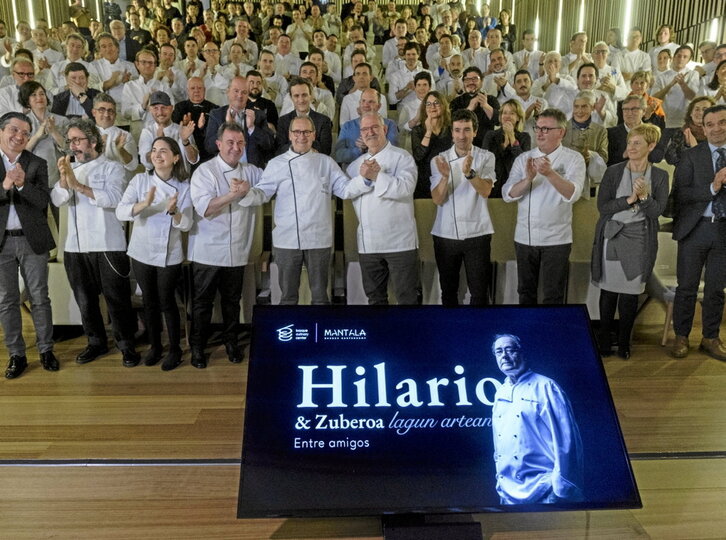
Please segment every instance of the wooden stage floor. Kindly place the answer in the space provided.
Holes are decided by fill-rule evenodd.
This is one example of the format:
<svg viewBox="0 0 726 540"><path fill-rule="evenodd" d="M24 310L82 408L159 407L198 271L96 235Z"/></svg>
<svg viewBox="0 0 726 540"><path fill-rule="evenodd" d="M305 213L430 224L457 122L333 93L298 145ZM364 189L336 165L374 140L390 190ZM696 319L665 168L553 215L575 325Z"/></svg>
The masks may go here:
<svg viewBox="0 0 726 540"><path fill-rule="evenodd" d="M0 380L0 539L102 538L339 539L380 539L381 533L378 519L235 520L247 364L230 365L221 346L214 350L207 370L191 368L187 352L183 366L166 374L158 367L123 368L117 351L82 367L72 361L86 340L79 338L57 344L61 370L50 374L40 369L34 349L29 351L30 368L17 380ZM606 369L645 508L639 510L479 516L486 538L726 538L726 365L694 351L686 360L673 361L659 345L664 309L654 301L646 306L637 322L632 359L605 359ZM32 326L26 316L26 339L32 344ZM692 345L697 346L700 327L692 335ZM5 351L0 347L0 359L5 363Z"/></svg>

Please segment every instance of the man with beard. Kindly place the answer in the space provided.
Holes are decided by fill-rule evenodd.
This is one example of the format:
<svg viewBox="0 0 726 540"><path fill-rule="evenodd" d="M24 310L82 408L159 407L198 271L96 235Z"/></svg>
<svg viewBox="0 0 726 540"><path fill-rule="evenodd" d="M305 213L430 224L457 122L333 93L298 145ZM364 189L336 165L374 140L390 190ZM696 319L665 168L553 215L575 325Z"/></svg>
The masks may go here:
<svg viewBox="0 0 726 540"><path fill-rule="evenodd" d="M254 110L265 111L267 118L267 125L271 130L276 131L278 120L278 112L274 102L267 98L263 97L263 92L264 82L262 74L259 71L254 70L247 72L247 78L249 91L248 100L248 106Z"/></svg>
<svg viewBox="0 0 726 540"><path fill-rule="evenodd" d="M346 195L352 200L359 224L357 231L357 243L364 290L370 305L388 305L388 285L390 277L398 305L414 305L418 303L419 277L418 242L414 211L413 198L417 177L417 167L411 154L391 144L387 139L387 128L384 120L376 111L364 113L360 119L360 133L367 152L355 160L346 170L351 179Z"/></svg>
<svg viewBox="0 0 726 540"><path fill-rule="evenodd" d="M477 116L478 126L477 133L474 140L474 146L481 147L484 136L486 132L496 127L499 122L499 103L496 98L481 91L482 87L482 73L480 69L474 66L470 66L464 70L462 79L464 86L464 93L453 100L450 105L451 111L453 112L460 109L467 109L473 112Z"/></svg>
<svg viewBox="0 0 726 540"><path fill-rule="evenodd" d="M94 97L92 114L102 139L105 158L121 163L125 171L128 180L138 167L138 148L136 142L130 133L114 125L117 108L115 100L109 94L101 93Z"/></svg>
<svg viewBox="0 0 726 540"><path fill-rule="evenodd" d="M185 168L190 172L191 166L199 162L199 153L193 139L193 133L196 126L192 120L189 113L182 120L181 125L172 121L172 114L173 108L169 96L163 92L153 92L149 100L149 110L153 121L142 130L139 140L139 153L140 161L148 171L154 168L149 157L153 142L158 137L165 136L176 140L182 152Z"/></svg>
<svg viewBox="0 0 726 540"><path fill-rule="evenodd" d="M512 98L521 104L525 114L525 129L533 138L534 134L533 128L536 116L548 107L546 100L540 97L536 97L531 94L532 80L530 73L525 69L518 70L514 77L514 90L515 94ZM504 103L508 98L504 96L500 98L500 103Z"/></svg>
<svg viewBox="0 0 726 540"><path fill-rule="evenodd" d="M464 67L463 57L459 54L455 54L451 56L446 72L436 83L436 89L447 97L449 101L464 93L464 87L462 79L463 75L462 71Z"/></svg>
<svg viewBox="0 0 726 540"><path fill-rule="evenodd" d="M122 354L124 367L135 367L141 359L135 350L134 335L137 328L135 315L132 308L129 278L130 262L126 254L126 238L124 229L116 217L115 209L122 197L126 182L123 166L118 162L110 160L103 155L103 145L100 133L91 119L72 119L67 126L66 139L70 155L59 159L60 179L51 192L52 203L58 206L68 205L68 231L65 245L64 266L80 312L84 331L88 339L88 345L76 358L76 363L85 364L108 352L107 336L99 303L99 294L103 294L107 304L116 343ZM71 156L75 158L75 163L71 164Z"/></svg>

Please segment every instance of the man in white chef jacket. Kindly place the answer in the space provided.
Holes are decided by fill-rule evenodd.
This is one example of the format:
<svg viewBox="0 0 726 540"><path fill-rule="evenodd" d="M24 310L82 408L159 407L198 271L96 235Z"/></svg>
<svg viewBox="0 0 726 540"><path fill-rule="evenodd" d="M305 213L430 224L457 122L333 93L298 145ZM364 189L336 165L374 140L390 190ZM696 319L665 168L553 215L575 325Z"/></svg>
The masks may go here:
<svg viewBox="0 0 726 540"><path fill-rule="evenodd" d="M103 294L107 304L116 343L122 354L124 367L135 367L141 360L134 347L134 335L137 329L136 318L132 308L129 278L130 262L126 253L126 238L123 226L116 217L115 210L122 197L126 184L124 169L120 162L111 160L104 155L102 137L91 119L74 119L67 125L66 140L70 155L59 160L60 178L51 192L51 201L57 206L68 205L68 229L65 245L64 264L73 293L80 310L83 328L89 344L76 358L76 363L85 364L108 352L107 336L99 303L99 295Z"/></svg>
<svg viewBox="0 0 726 540"><path fill-rule="evenodd" d="M357 240L364 290L371 305L388 305L388 281L392 281L397 304L418 304L419 277L418 240L414 213L413 194L417 180L417 166L410 153L389 143L387 139L387 129L383 118L376 112L369 112L360 117L360 134L368 150L348 166L347 172L351 179L348 191L358 218Z"/></svg>
<svg viewBox="0 0 726 540"><path fill-rule="evenodd" d="M275 227L272 232L273 257L278 266L282 305L294 305L298 303L298 291L303 263L307 268L313 304L329 304L329 298L327 288L333 238L333 223L331 209L331 196L335 195L344 199L348 178L330 156L313 151L312 146L315 136L315 127L310 117L296 117L291 121L289 129L290 149L269 162L260 181L242 201L241 205L256 205L270 200L273 195L277 195L274 216Z"/></svg>
<svg viewBox="0 0 726 540"><path fill-rule="evenodd" d="M187 257L192 263L193 295L191 342L192 356L191 362L194 367L202 369L208 365L204 350L208 335L216 292L220 292L223 324L223 339L229 360L234 363L242 362L243 355L238 342L239 330L240 303L245 267L248 262L253 239L255 214L255 204L241 204L251 198L249 192L251 187L257 185L263 171L250 163L238 163L245 150L244 128L233 122L225 122L218 129L216 143L219 152L217 156L199 166L191 178L191 198L195 210L194 223L190 232Z"/></svg>

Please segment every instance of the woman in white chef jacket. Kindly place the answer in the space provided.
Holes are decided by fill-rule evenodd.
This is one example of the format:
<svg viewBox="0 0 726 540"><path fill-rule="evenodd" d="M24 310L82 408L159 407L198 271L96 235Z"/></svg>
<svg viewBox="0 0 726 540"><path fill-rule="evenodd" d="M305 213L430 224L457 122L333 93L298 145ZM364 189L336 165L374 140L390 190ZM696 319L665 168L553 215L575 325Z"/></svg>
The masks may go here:
<svg viewBox="0 0 726 540"><path fill-rule="evenodd" d="M153 170L136 175L130 182L115 212L119 220L134 222L128 253L137 280L142 290L147 329L151 346L143 359L146 366L154 365L161 359L163 348L161 342L161 313L165 318L169 342L169 351L162 363L162 370L167 371L175 368L182 363L182 352L180 346L180 317L175 296L175 291L184 258L181 233L191 228L193 210L190 197L188 177L179 145L174 139L163 136L153 140L150 158Z"/></svg>

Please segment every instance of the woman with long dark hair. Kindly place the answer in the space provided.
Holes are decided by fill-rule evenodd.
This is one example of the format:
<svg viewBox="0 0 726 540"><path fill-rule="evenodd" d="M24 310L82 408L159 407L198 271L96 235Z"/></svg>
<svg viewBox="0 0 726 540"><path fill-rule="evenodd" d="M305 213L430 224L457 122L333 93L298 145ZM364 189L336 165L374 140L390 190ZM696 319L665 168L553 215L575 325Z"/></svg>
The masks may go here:
<svg viewBox="0 0 726 540"><path fill-rule="evenodd" d="M637 313L638 297L643 291L655 263L657 248L658 218L664 211L668 197L668 174L663 170L652 166L648 160L648 156L660 139L660 129L650 124L642 124L629 131L627 139L627 161L609 167L603 177L597 200L600 218L597 224L591 262L592 281L600 290L600 322L599 344L603 357L611 354L611 334L616 308L619 314L617 355L626 360L630 357L630 343L632 330Z"/></svg>
<svg viewBox="0 0 726 540"><path fill-rule="evenodd" d="M163 312L169 340L169 349L161 368L168 372L182 363L182 352L180 346L180 317L175 293L184 257L181 233L190 229L194 220L187 173L178 143L170 137L158 137L153 141L149 159L154 169L136 175L130 182L115 212L119 220L133 221L134 225L128 249L134 273L142 291L147 330L151 346L142 359L147 366L155 365L162 357L163 348L161 340L162 329L161 316Z"/></svg>
<svg viewBox="0 0 726 540"><path fill-rule="evenodd" d="M483 139L482 148L491 152L495 157L496 182L488 198L501 198L502 187L507 180L515 159L522 153L530 150L531 144L530 134L523 132L525 113L519 101L512 99L502 104L500 111L500 128L488 131Z"/></svg>
<svg viewBox="0 0 726 540"><path fill-rule="evenodd" d="M682 129L675 131L668 142L665 152L665 160L672 165L677 165L680 161L682 153L686 150L695 146L706 139L703 127L703 113L708 108L715 105L715 101L712 97L706 96L695 96L688 106L684 124Z"/></svg>
<svg viewBox="0 0 726 540"><path fill-rule="evenodd" d="M436 91L431 91L426 94L421 103L418 116L422 122L411 130L411 143L413 156L418 166L418 176L416 189L414 193L414 198L431 198L430 178L431 174L430 163L432 159L440 153L450 148L453 142L451 131L451 115L448 102L442 93Z"/></svg>
<svg viewBox="0 0 726 540"><path fill-rule="evenodd" d="M722 60L717 66L712 79L705 87L705 95L712 97L716 104L721 104L726 103L726 60Z"/></svg>

